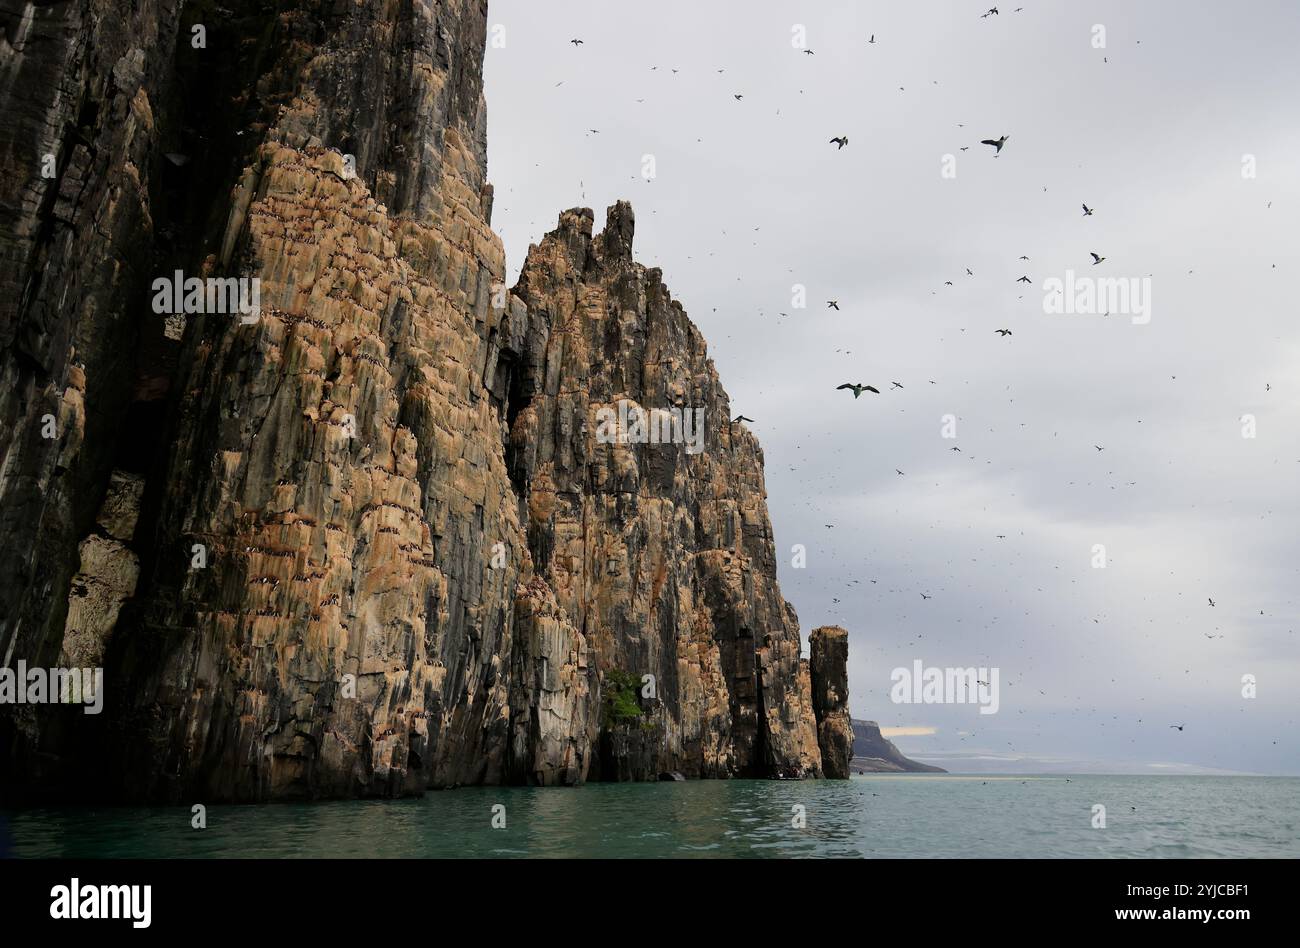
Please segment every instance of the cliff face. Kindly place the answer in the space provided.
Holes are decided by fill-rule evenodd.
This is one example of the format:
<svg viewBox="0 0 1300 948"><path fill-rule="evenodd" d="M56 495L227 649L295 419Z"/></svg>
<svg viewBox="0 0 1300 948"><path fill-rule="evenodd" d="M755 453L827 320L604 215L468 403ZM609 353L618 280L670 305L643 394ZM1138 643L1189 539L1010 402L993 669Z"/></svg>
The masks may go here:
<svg viewBox="0 0 1300 948"><path fill-rule="evenodd" d="M800 679L798 620L778 592L772 528L766 512L761 449L742 424L730 424L730 406L699 333L664 285L660 272L633 261L634 217L628 204L610 207L603 232L593 237L593 216L588 209L563 212L557 229L531 250L515 290L531 317L509 393L509 465L520 496L534 569L554 591L558 602L595 651L597 666L653 678L644 716L631 731L614 727L595 762L600 775L640 778L671 770L691 776L757 775L779 768L817 774L820 769L808 681ZM667 433L670 443L637 443Z"/></svg>
<svg viewBox="0 0 1300 948"><path fill-rule="evenodd" d="M133 569L122 560L122 542L95 522L116 467L138 471L142 459L128 451L119 430L130 411L142 320L133 310L153 262L154 221L150 190L163 148L154 108L178 28L175 11L162 5L113 2L42 5L0 0L0 500L0 667L16 669L19 661L47 668L60 661L70 594L90 605L98 632L134 585ZM0 704L0 778L40 766L61 725L73 718L36 705ZM73 657L92 657L100 651L78 625L69 644ZM82 567L103 580L92 585L72 581Z"/></svg>
<svg viewBox="0 0 1300 948"><path fill-rule="evenodd" d="M210 800L401 794L466 783L651 779L668 770L694 776L821 774L812 680L800 662L797 618L779 594L758 443L731 416L702 339L658 274L632 262L632 210L616 204L596 237L590 210L566 211L507 291L501 242L491 230L481 80L487 5L477 0L188 8L181 16L156 2L5 7L1 56L4 301L0 310L0 541L11 551L0 574L0 655L6 667L99 664L105 668L103 715L66 705L0 705L6 792ZM183 275L258 280L259 313L154 313L154 279ZM703 442L639 443L635 406L694 420Z"/></svg>

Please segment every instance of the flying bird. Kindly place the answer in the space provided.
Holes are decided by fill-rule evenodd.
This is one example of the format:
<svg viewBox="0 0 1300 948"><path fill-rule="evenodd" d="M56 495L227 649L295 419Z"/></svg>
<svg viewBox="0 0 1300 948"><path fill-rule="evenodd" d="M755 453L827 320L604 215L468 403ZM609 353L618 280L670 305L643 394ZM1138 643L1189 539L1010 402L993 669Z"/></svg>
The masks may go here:
<svg viewBox="0 0 1300 948"><path fill-rule="evenodd" d="M1099 256L1096 252L1090 252L1090 254L1093 258L1093 266L1097 265L1104 261L1107 258Z"/></svg>
<svg viewBox="0 0 1300 948"><path fill-rule="evenodd" d="M903 389L905 387L900 383L895 381L890 384L895 388L899 389Z"/></svg>
<svg viewBox="0 0 1300 948"><path fill-rule="evenodd" d="M743 94L733 94L733 98L738 101L739 101L743 98Z"/></svg>
<svg viewBox="0 0 1300 948"><path fill-rule="evenodd" d="M1083 216L1093 216L1093 209L1089 208L1085 203L1082 204L1083 212Z"/></svg>
<svg viewBox="0 0 1300 948"><path fill-rule="evenodd" d="M1170 725L1170 727L1179 730L1181 733L1184 729L1185 725Z"/></svg>
<svg viewBox="0 0 1300 948"><path fill-rule="evenodd" d="M855 401L865 391L869 391L876 394L880 394L879 390L872 386L859 383L845 383L836 387L836 390L850 390L854 393Z"/></svg>
<svg viewBox="0 0 1300 948"><path fill-rule="evenodd" d="M1027 276L1023 275L1015 281L1018 283L1033 283Z"/></svg>
<svg viewBox="0 0 1300 948"><path fill-rule="evenodd" d="M995 147L995 157L999 154L1002 148L1008 140L1009 136L1005 134L996 140L992 139L982 140L980 143Z"/></svg>
<svg viewBox="0 0 1300 948"><path fill-rule="evenodd" d="M581 39L575 38L568 41L572 44L576 46L581 45L585 42Z"/></svg>
<svg viewBox="0 0 1300 948"><path fill-rule="evenodd" d="M828 308L832 308L839 311L839 306L837 300L828 300L827 303Z"/></svg>
<svg viewBox="0 0 1300 948"><path fill-rule="evenodd" d="M999 329L994 331L997 333L1004 336L1004 337L1013 335L1012 331L1005 329Z"/></svg>
<svg viewBox="0 0 1300 948"><path fill-rule="evenodd" d="M754 419L747 417L740 413L734 420L733 418L733 423L743 422L754 423Z"/></svg>
<svg viewBox="0 0 1300 948"><path fill-rule="evenodd" d="M831 139L829 143L834 143L838 145L837 151L846 146L849 142L848 136L839 136Z"/></svg>
<svg viewBox="0 0 1300 948"><path fill-rule="evenodd" d="M920 593L921 597L923 600L927 600L932 598L932 596L927 595L923 593Z"/></svg>
<svg viewBox="0 0 1300 948"><path fill-rule="evenodd" d="M1215 607L1217 605L1216 604L1212 598L1208 598L1208 602L1211 607Z"/></svg>

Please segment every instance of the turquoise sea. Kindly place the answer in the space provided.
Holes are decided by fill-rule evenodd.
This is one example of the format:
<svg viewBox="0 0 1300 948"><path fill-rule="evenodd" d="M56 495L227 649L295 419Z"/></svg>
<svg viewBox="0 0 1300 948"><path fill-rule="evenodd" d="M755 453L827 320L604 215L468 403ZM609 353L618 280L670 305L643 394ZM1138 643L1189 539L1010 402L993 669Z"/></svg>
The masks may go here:
<svg viewBox="0 0 1300 948"><path fill-rule="evenodd" d="M593 784L578 788L469 788L430 792L421 799L207 807L207 829L192 829L190 807L54 808L5 812L12 853L20 857L642 857L907 857L1084 858L1300 857L1300 778L1204 776L1038 776L880 775L841 781L712 781L634 784ZM1106 828L1093 828L1096 804L1106 807Z"/></svg>

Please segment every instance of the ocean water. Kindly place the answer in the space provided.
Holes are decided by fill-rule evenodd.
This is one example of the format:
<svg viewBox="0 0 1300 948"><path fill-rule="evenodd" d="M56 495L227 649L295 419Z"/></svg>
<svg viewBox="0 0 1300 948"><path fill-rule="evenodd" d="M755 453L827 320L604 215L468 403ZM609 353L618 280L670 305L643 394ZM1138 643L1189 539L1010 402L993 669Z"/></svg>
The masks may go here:
<svg viewBox="0 0 1300 948"><path fill-rule="evenodd" d="M879 775L840 781L712 781L635 784L594 784L578 788L469 788L432 792L419 799L207 807L207 829L192 830L190 807L54 808L6 812L12 854L21 857L704 857L957 857L1040 858L1065 857L1300 857L1300 778L1151 776L1040 776ZM1093 828L1095 804L1106 806L1106 828ZM505 827L493 829L494 807L502 806L504 815Z"/></svg>

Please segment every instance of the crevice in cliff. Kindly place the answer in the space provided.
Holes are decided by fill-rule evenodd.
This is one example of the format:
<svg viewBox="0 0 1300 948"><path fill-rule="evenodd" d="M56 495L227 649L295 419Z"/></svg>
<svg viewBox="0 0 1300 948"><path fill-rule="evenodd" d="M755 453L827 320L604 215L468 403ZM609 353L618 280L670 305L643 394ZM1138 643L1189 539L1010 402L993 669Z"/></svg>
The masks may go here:
<svg viewBox="0 0 1300 948"><path fill-rule="evenodd" d="M525 382L525 378L520 361L513 353L504 350L500 358L498 370L507 381L505 413L507 430L512 429L520 413L527 405L530 400Z"/></svg>
<svg viewBox="0 0 1300 948"><path fill-rule="evenodd" d="M154 577L161 557L175 557L177 551L161 542L167 528L160 522L169 486L164 479L182 423L201 426L200 438L216 446L218 421L212 408L200 415L183 415L180 395L200 346L221 333L220 317L182 317L184 332L164 332L164 315L153 312L151 282L156 277L221 275L210 270L211 255L219 256L230 209L230 192L262 140L257 131L275 105L277 91L292 60L289 37L277 11L256 0L237 0L220 8L210 3L187 4L180 14L167 85L157 107L156 136L149 181L154 243L150 270L140 288L134 312L143 313L136 354L134 387L124 420L127 433L117 446L116 465L146 475L139 530L144 582ZM191 46L192 27L205 27L207 48L197 51ZM163 569L164 584L179 580L175 568ZM221 55L206 55L208 50L221 50Z"/></svg>
<svg viewBox="0 0 1300 948"><path fill-rule="evenodd" d="M755 700L756 728L753 758L745 776L755 778L770 775L772 767L769 728L766 710L766 698L761 670L757 670L754 677L755 687Z"/></svg>

